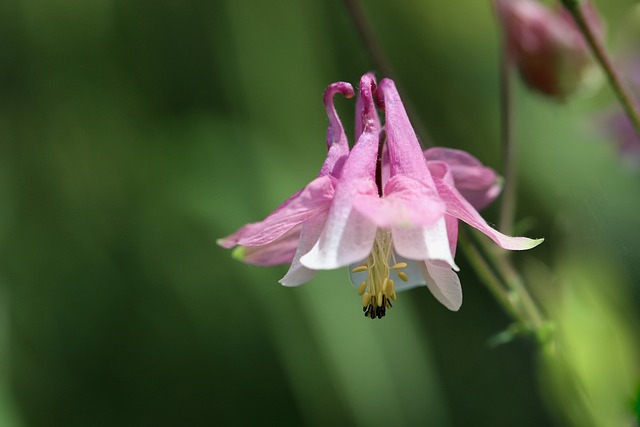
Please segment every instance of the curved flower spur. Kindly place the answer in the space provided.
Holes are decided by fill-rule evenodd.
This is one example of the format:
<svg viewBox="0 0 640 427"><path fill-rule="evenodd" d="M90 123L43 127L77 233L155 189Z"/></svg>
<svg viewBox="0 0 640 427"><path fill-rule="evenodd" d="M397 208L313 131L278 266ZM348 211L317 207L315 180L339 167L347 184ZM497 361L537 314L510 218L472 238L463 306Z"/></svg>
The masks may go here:
<svg viewBox="0 0 640 427"><path fill-rule="evenodd" d="M324 95L324 102L330 122L327 134L327 157L321 169L319 176L304 188L293 195L262 221L245 225L233 234L218 240L218 244L225 248L236 247L233 253L234 257L247 263L263 266L268 266L292 263L297 248L315 244L307 242L310 234L318 234L313 231L323 224L335 192L335 187L345 161L349 153L348 141L336 112L333 102L334 95L339 92L348 99L354 96L353 88L349 83L339 82L329 86ZM287 276L301 283L310 280L314 272L301 266L298 262L294 262Z"/></svg>
<svg viewBox="0 0 640 427"><path fill-rule="evenodd" d="M364 315L373 319L383 317L396 299L399 291L425 284L437 299L450 310L458 310L462 302L462 293L454 259L459 219L481 231L505 249L517 250L530 249L543 241L520 237L509 237L491 228L477 212L499 194L500 188L496 174L465 152L441 148L422 151L394 84L390 79L383 79L378 88L373 74L365 74L361 79L359 96L356 108L356 143L349 154L344 132L331 101L333 92L340 91L348 97L353 93L347 83L330 85L325 94L325 103L330 119L328 136L329 154L319 177L287 201L262 222L248 225L218 243L225 247L238 246L245 262L261 265L272 265L291 262L290 270L279 282L286 286L295 286L307 282L317 270L333 269L350 265L351 278L361 296ZM385 114L385 131L381 127L373 97Z"/></svg>

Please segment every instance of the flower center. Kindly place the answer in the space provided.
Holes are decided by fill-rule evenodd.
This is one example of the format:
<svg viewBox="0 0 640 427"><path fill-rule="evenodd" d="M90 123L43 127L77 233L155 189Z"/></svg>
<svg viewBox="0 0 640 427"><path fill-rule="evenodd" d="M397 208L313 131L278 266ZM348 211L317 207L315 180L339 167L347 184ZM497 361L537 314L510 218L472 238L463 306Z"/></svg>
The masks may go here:
<svg viewBox="0 0 640 427"><path fill-rule="evenodd" d="M390 277L391 270L396 270L398 277L405 282L408 281L408 276L400 270L408 266L405 262L396 262L393 252L391 235L389 230L379 229L377 233L371 253L364 262L352 270L353 273L367 272L367 278L359 284L358 294L362 296L362 304L365 317L376 318L382 318L386 313L387 308L392 308L391 300L396 301L397 296L394 287L394 282ZM389 265L391 260L393 260L393 264Z"/></svg>

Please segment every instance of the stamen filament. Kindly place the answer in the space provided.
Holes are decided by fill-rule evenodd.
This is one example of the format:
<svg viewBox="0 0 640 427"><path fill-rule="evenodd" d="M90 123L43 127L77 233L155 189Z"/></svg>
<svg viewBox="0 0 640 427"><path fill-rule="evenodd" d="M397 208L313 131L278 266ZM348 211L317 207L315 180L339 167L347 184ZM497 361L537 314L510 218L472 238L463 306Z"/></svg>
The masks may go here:
<svg viewBox="0 0 640 427"><path fill-rule="evenodd" d="M395 256L392 245L391 235L389 231L382 229L377 232L371 252L365 261L351 270L353 274L358 273L366 272L367 276L366 280L362 281L358 288L358 294L362 296L362 304L365 317L376 318L381 318L385 316L387 309L392 307L391 300L396 301L397 297L394 287L394 282L390 277L390 272L395 271L399 278L405 282L409 280L408 274L399 270L407 267L407 262L397 262ZM393 259L393 263L389 262Z"/></svg>

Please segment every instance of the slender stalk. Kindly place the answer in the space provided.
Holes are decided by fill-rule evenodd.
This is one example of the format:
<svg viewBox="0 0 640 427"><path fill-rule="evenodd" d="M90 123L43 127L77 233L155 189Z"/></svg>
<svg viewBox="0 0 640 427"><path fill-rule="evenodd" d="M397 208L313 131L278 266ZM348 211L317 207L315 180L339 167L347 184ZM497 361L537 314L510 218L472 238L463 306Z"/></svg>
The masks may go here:
<svg viewBox="0 0 640 427"><path fill-rule="evenodd" d="M628 91L624 87L619 76L605 50L599 38L595 36L594 32L584 14L579 0L560 0L563 5L572 16L586 40L593 54L604 71L613 90L631 122L639 138L640 136L640 116L635 108Z"/></svg>
<svg viewBox="0 0 640 427"><path fill-rule="evenodd" d="M344 0L345 5L358 32L373 64L381 74L394 80L399 91L402 95L406 93L396 77L396 74L377 39L363 8L359 0ZM433 146L427 133L425 128L420 120L416 120L418 116L410 97L403 96L404 104L413 125L422 144L426 146Z"/></svg>
<svg viewBox="0 0 640 427"><path fill-rule="evenodd" d="M500 63L500 99L501 121L501 136L503 160L503 173L505 181L500 209L499 230L506 234L511 234L516 211L517 183L517 145L514 139L514 120L512 88L512 62L507 41L503 36ZM523 312L523 318L534 330L538 330L545 322L537 306L528 292L521 278L509 259L509 252L503 251L497 252L491 248L487 248L488 252L493 255L493 260L498 266L510 291L519 298L518 302Z"/></svg>
<svg viewBox="0 0 640 427"><path fill-rule="evenodd" d="M496 298L511 317L517 320L522 320L520 314L514 305L507 290L486 261L474 243L469 238L468 234L465 229L460 229L459 234L460 247L478 275L488 289Z"/></svg>
<svg viewBox="0 0 640 427"><path fill-rule="evenodd" d="M517 180L517 148L514 141L513 128L514 119L512 105L512 62L506 37L502 36L502 46L500 56L500 105L501 127L501 137L503 170L503 174L505 182L502 197L499 220L499 230L506 234L510 234L513 226L516 208Z"/></svg>
<svg viewBox="0 0 640 427"><path fill-rule="evenodd" d="M545 320L536 303L524 285L524 281L511 262L510 258L506 256L504 251L497 252L496 248L491 247L493 254L492 260L499 266L499 271L504 275L504 279L510 291L517 295L520 301L525 317L533 330L538 331L544 325Z"/></svg>
<svg viewBox="0 0 640 427"><path fill-rule="evenodd" d="M482 237L476 238L473 233L466 233L461 230L459 237L463 251L485 284L511 316L515 320L522 326L522 330L533 332L542 343L540 334L547 323L537 304L527 289L522 278L513 265L506 251L494 246L492 242ZM496 270L492 270L489 278L484 270L492 267ZM476 258L480 258L481 263Z"/></svg>

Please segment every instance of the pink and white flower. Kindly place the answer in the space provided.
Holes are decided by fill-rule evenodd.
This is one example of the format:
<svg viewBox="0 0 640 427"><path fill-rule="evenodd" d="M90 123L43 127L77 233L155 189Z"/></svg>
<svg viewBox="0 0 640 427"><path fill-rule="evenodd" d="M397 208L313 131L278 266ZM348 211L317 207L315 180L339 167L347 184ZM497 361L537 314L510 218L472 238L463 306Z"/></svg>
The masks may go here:
<svg viewBox="0 0 640 427"><path fill-rule="evenodd" d="M317 270L335 269L351 264L351 279L358 287L365 316L381 319L396 298L398 291L425 284L440 302L451 310L458 310L462 302L462 293L454 260L458 229L457 221L461 220L481 231L505 249L516 250L530 249L543 241L520 237L509 237L491 228L475 209L486 205L498 195L500 188L498 177L470 155L461 151L439 148L422 151L393 81L384 78L378 87L372 74L362 76L356 111L356 143L339 167L328 168L333 171L320 177L290 199L262 222L248 225L220 242L224 247L239 245L245 248L245 261L262 265L270 265L289 260L297 238L289 272L279 281L286 286L295 286L307 282ZM346 139L332 106L327 108L331 117L330 134L337 131L341 153L345 153ZM385 129L380 126L375 101L385 113Z"/></svg>

